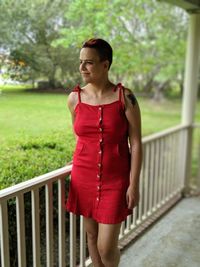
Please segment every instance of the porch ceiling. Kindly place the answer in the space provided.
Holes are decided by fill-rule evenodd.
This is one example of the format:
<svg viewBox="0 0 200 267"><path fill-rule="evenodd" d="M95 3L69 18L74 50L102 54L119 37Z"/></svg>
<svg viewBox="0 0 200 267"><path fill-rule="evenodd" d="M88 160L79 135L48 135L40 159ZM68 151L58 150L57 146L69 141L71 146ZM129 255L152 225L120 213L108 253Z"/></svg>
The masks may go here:
<svg viewBox="0 0 200 267"><path fill-rule="evenodd" d="M185 0L160 0L158 1L166 2L170 3L176 6L178 6L186 10L187 12L192 13L200 13L200 0L187 0L189 1Z"/></svg>

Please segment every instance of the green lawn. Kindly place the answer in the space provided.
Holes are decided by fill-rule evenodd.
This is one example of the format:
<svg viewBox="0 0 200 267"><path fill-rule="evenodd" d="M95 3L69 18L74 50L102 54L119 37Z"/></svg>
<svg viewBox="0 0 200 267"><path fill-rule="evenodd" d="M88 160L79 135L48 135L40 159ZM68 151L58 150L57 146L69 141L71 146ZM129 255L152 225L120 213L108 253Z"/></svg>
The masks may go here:
<svg viewBox="0 0 200 267"><path fill-rule="evenodd" d="M143 135L144 136L157 132L176 125L181 123L181 101L179 100L174 100L172 101L166 100L161 103L155 103L154 101L147 99L139 99L141 110L142 123Z"/></svg>
<svg viewBox="0 0 200 267"><path fill-rule="evenodd" d="M67 95L63 94L42 93L16 92L5 90L0 95L0 126L1 124L0 140L3 141L15 139L19 136L30 136L35 137L62 131L69 133L71 126L70 115L66 107ZM143 136L162 130L180 123L181 119L181 104L180 100L166 100L161 103L156 103L148 99L138 99L140 105L142 117ZM197 106L198 116L196 114L196 120L200 121L200 101Z"/></svg>
<svg viewBox="0 0 200 267"><path fill-rule="evenodd" d="M71 121L69 112L66 106L67 94L38 93L10 90L13 88L4 88L0 94L0 141L1 145L0 156L0 189L4 187L33 177L50 171L63 166L67 162L71 160L74 141L71 128ZM138 101L140 105L142 117L142 124L143 136L174 126L180 123L181 119L181 100L167 100L159 104L154 103L152 100L142 99L139 98ZM200 102L198 102L196 116L196 121L200 121Z"/></svg>
<svg viewBox="0 0 200 267"><path fill-rule="evenodd" d="M53 130L53 132L66 131L70 126L70 119L69 112L67 112L66 105L67 95L50 94L24 93L11 93L3 92L0 96L0 122L1 128L0 139L7 140L12 140L12 139L22 135L29 136L40 136L44 134L51 134Z"/></svg>

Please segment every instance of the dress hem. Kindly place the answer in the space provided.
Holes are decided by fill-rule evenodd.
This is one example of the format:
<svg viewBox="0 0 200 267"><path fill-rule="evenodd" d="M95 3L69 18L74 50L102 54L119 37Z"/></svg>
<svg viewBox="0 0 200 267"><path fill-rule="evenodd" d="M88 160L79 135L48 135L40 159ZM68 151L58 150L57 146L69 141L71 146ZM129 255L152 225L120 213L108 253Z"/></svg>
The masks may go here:
<svg viewBox="0 0 200 267"><path fill-rule="evenodd" d="M126 214L119 219L115 221L109 220L100 219L97 217L88 215L84 215L83 213L76 212L67 208L66 210L69 212L70 212L77 216L82 216L86 218L90 218L94 220L98 223L107 224L118 224L123 222L127 217L128 216L133 214L133 211L131 210L128 211L127 214Z"/></svg>

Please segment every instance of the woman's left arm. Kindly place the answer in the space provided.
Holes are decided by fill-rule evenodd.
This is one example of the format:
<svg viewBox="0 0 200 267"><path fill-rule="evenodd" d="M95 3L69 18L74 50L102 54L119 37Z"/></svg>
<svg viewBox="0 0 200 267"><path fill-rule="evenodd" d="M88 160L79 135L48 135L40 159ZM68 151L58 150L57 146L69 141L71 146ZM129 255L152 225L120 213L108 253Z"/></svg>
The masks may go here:
<svg viewBox="0 0 200 267"><path fill-rule="evenodd" d="M134 95L131 90L127 89L126 88L124 93L125 99L125 112L129 125L129 139L130 145L131 159L130 182L127 192L126 196L127 198L127 204L129 209L133 209L134 207L138 205L139 199L139 181L140 173L142 162L142 148L141 125L141 120L140 109L137 101Z"/></svg>

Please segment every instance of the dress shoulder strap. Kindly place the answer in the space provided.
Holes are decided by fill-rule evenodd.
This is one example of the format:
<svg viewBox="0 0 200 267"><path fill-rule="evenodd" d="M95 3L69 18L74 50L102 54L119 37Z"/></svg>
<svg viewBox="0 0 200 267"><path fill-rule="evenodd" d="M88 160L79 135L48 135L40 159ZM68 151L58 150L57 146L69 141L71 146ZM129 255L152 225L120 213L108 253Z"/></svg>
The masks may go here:
<svg viewBox="0 0 200 267"><path fill-rule="evenodd" d="M75 86L77 87L73 87L75 88L71 91L73 92L77 92L78 94L78 100L80 104L81 101L81 94L80 96L81 92L81 89L79 85Z"/></svg>
<svg viewBox="0 0 200 267"><path fill-rule="evenodd" d="M120 83L118 83L116 87L116 90L118 87L119 93L119 100L122 104L125 109L125 105L124 92L124 86Z"/></svg>

